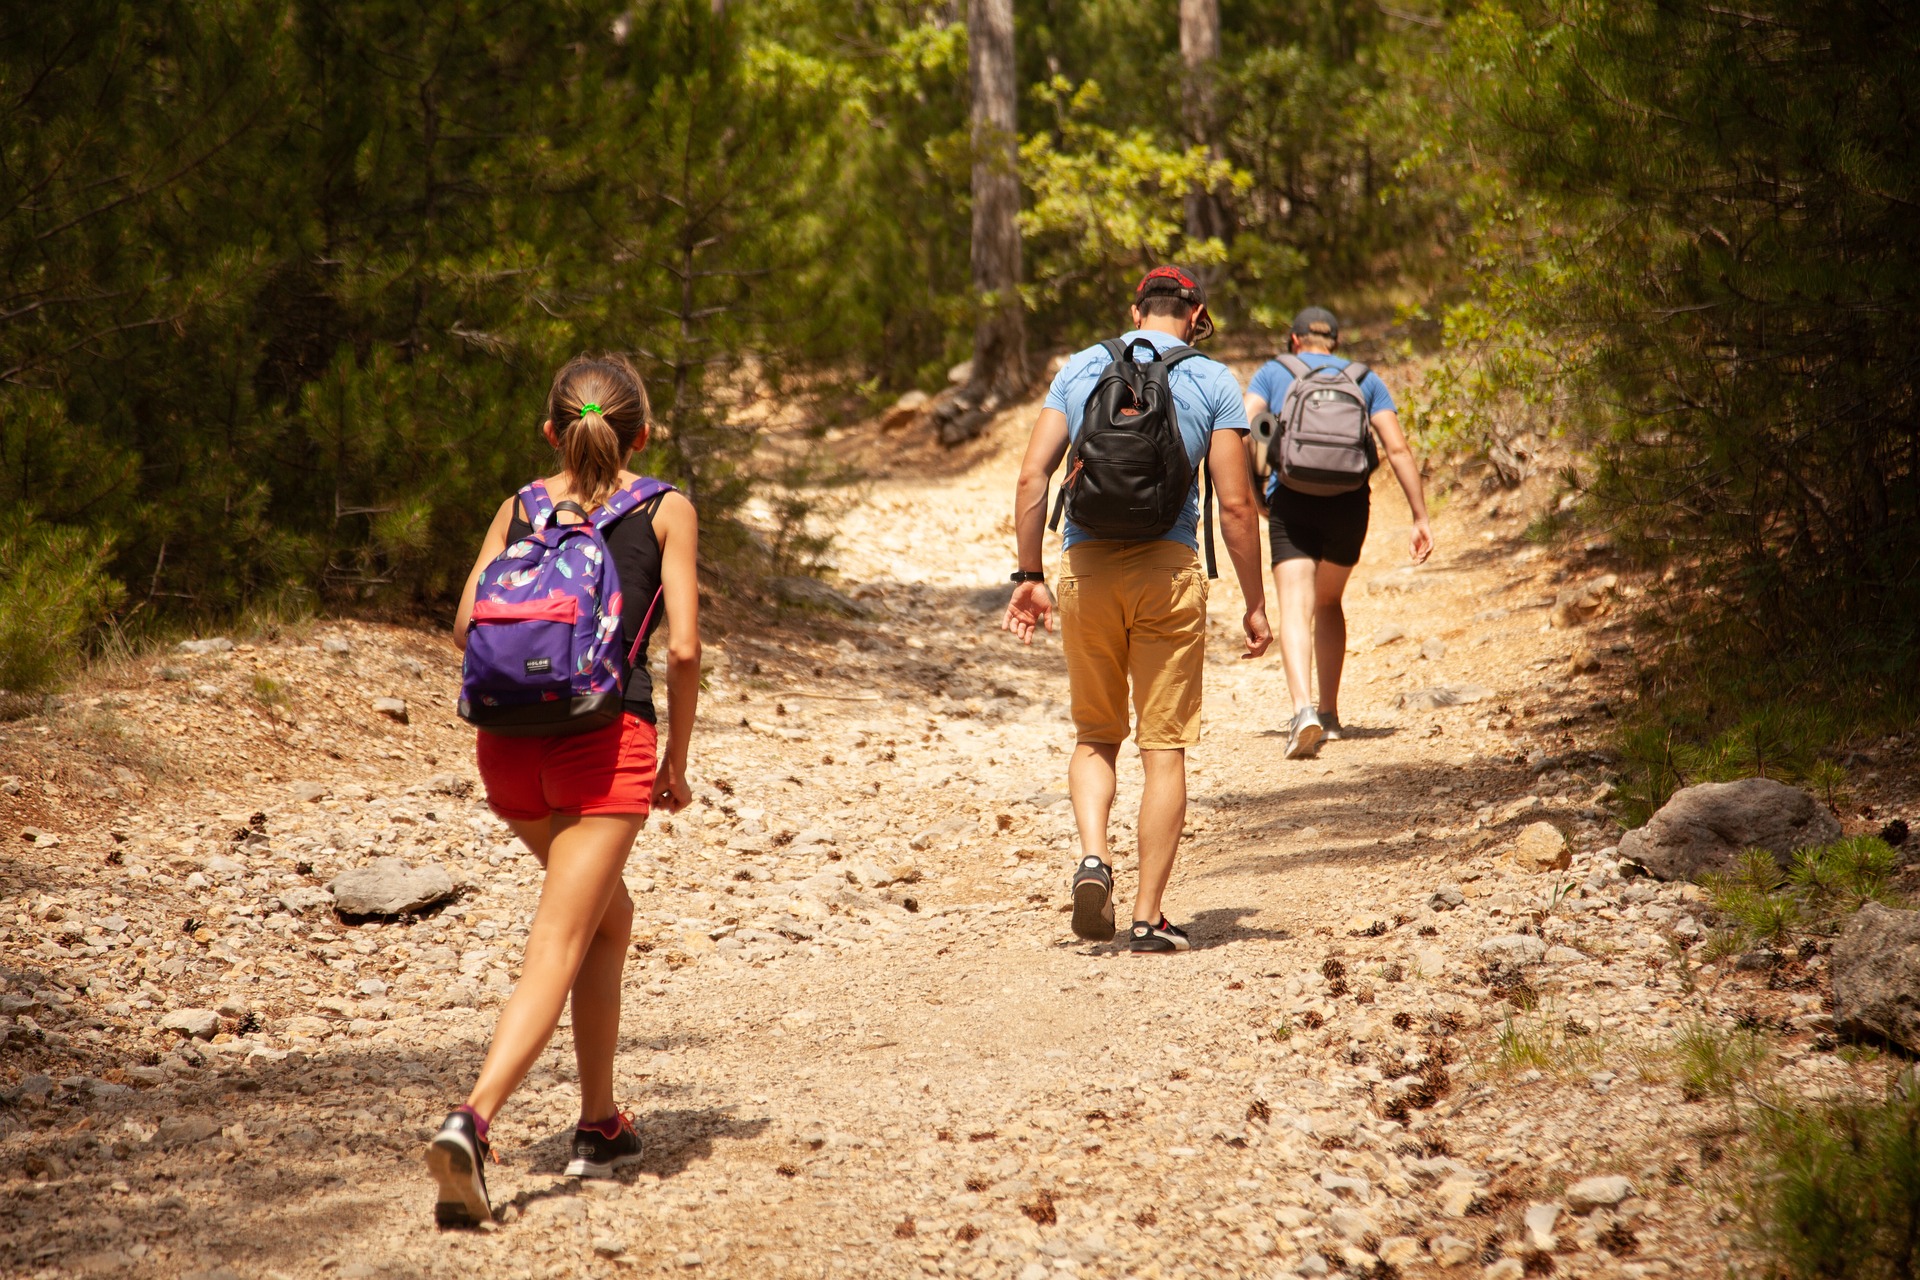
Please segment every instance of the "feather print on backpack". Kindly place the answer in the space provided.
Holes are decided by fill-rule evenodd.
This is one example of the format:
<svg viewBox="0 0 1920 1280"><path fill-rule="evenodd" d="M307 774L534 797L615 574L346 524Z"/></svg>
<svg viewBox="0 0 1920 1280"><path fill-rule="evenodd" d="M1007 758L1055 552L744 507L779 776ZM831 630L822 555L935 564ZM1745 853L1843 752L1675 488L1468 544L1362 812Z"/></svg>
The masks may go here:
<svg viewBox="0 0 1920 1280"><path fill-rule="evenodd" d="M559 509L585 514L575 503L554 504L542 481L531 482L518 494L534 533L513 543L485 568L480 577L465 656L459 715L482 730L506 736L564 736L600 728L619 719L633 655L619 645L623 602L618 575L604 542L604 531L617 520L673 487L662 481L644 477L615 493L578 524L557 523ZM657 590L637 634L635 653L643 642L661 596Z"/></svg>

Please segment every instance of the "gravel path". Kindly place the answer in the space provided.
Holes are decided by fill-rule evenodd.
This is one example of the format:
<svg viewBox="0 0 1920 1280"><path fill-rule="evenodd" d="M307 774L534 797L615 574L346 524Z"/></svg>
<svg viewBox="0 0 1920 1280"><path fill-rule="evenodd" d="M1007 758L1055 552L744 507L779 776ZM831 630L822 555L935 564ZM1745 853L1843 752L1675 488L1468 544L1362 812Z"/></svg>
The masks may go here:
<svg viewBox="0 0 1920 1280"><path fill-rule="evenodd" d="M1812 980L1775 990L1689 964L1698 891L1619 878L1599 744L1634 638L1604 584L1567 618L1566 589L1600 577L1603 557L1562 564L1517 539L1527 513L1513 494L1497 519L1465 488L1440 512L1435 562L1404 570L1405 512L1386 490L1352 593L1346 739L1312 762L1283 762L1284 687L1277 658L1241 663L1233 585L1214 587L1206 742L1192 754L1190 825L1167 901L1197 943L1190 956L1136 958L1067 932L1066 687L1056 642L1025 650L997 631L1022 412L940 477L878 480L836 516L838 584L852 613L796 609L717 642L695 767L698 804L645 832L626 876L641 910L617 1078L650 1147L638 1176L586 1187L560 1178L575 1100L566 1031L495 1126L497 1228L437 1234L420 1145L475 1073L538 892L536 871L473 794L470 737L447 713L458 667L445 642L425 632L348 623L105 668L53 718L14 722L0 739L6 1057L0 1061L0 1270L9 1275L392 1276L1125 1276L1697 1274L1737 1256L1717 1175L1726 1111L1683 1101L1667 1048L1690 1018L1766 1017L1787 1028L1781 1078L1815 1090L1846 1079L1845 1063L1806 1047L1824 1017ZM448 871L458 899L397 923L340 921L324 888L341 871L387 856ZM1529 856L1551 864L1566 833L1570 867L1536 872L1509 851L1534 822ZM1137 803L1138 772L1123 755L1121 814Z"/></svg>

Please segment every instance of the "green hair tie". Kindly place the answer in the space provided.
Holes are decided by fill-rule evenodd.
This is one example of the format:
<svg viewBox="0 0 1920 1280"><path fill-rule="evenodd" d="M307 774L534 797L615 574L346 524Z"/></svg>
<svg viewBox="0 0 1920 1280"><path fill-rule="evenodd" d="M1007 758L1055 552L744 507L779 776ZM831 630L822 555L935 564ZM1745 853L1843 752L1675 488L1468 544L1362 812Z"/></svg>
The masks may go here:
<svg viewBox="0 0 1920 1280"><path fill-rule="evenodd" d="M579 416L584 416L589 413L601 413L601 407L596 403L589 403L580 407Z"/></svg>

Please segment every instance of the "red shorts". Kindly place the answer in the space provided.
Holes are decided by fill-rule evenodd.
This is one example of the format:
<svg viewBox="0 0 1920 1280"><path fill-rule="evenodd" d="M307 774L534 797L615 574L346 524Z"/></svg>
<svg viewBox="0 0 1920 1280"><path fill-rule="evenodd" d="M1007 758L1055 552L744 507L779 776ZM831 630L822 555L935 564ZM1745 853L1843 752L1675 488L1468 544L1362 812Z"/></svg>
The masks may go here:
<svg viewBox="0 0 1920 1280"><path fill-rule="evenodd" d="M618 722L590 732L561 737L510 737L478 732L478 765L490 808L503 820L535 821L553 814L648 814L657 765L657 727L626 711Z"/></svg>

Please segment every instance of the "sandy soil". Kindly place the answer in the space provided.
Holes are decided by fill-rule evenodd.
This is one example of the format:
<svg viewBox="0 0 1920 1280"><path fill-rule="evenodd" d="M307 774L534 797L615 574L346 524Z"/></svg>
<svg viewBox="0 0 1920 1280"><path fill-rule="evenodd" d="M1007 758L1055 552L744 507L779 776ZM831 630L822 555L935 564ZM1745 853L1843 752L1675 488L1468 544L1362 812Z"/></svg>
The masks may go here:
<svg viewBox="0 0 1920 1280"><path fill-rule="evenodd" d="M1192 755L1188 833L1167 902L1197 942L1190 956L1138 958L1067 932L1066 687L1057 641L1025 649L996 629L1011 554L1010 486L1030 407L955 456L871 425L838 434L830 447L877 476L833 510L835 580L855 614L792 608L716 639L696 758L697 805L644 833L627 878L641 909L617 1079L650 1147L638 1176L586 1187L559 1177L575 1110L566 1030L496 1124L495 1228L437 1233L420 1147L475 1072L538 893L537 872L472 793L471 736L450 715L457 659L441 635L350 623L261 635L227 652L157 655L99 671L55 714L0 726L5 1056L0 1058L0 1269L9 1275L394 1276L848 1276L1695 1275L1739 1257L1720 1167L1728 1113L1681 1096L1668 1049L1690 1019L1768 1018L1781 1027L1780 1078L1813 1091L1850 1081L1854 1067L1813 1045L1824 1015L1816 973L1773 985L1689 963L1699 891L1619 877L1604 735L1636 648L1627 578L1579 626L1550 626L1556 594L1619 569L1601 553L1557 560L1518 536L1545 489L1489 495L1458 477L1436 519L1440 550L1424 569L1406 569L1407 513L1387 481L1351 594L1346 738L1309 763L1281 759L1286 698L1278 658L1239 661L1237 591L1214 585L1206 740ZM326 907L332 875L382 855L445 866L461 886L457 901L398 922L343 922ZM1571 866L1531 872L1507 855L1519 831L1544 820L1566 834ZM1632 1184L1598 1209L1567 1188L1606 1173ZM214 1011L210 1040L158 1026L181 1008ZM1477 685L1479 700L1425 711L1407 694ZM1137 798L1137 761L1124 754L1120 814ZM405 725L372 710L379 695L408 700Z"/></svg>

